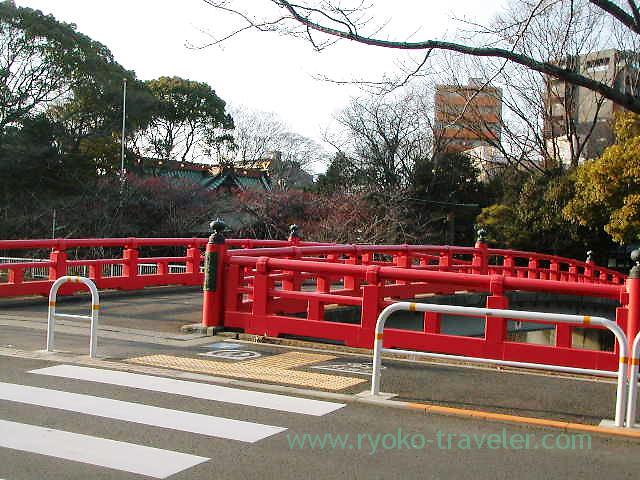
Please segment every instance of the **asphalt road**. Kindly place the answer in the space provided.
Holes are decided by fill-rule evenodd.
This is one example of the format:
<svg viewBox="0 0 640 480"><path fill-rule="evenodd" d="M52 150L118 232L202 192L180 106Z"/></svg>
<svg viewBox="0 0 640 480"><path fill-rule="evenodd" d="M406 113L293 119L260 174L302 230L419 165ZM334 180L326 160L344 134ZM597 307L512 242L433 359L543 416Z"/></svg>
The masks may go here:
<svg viewBox="0 0 640 480"><path fill-rule="evenodd" d="M101 305L100 320L102 325L151 330L168 333L178 333L183 325L201 322L202 302L202 292L200 288L190 287L158 287L148 289L142 292L128 292L110 291L100 292L100 301ZM47 320L48 298L29 297L28 299L0 299L0 315L18 315L25 318ZM82 292L71 297L59 296L57 312L84 315L89 315L90 296Z"/></svg>
<svg viewBox="0 0 640 480"><path fill-rule="evenodd" d="M615 384L611 381L563 378L555 376L429 364L417 364L385 360L382 381L382 391L395 393L403 400L584 423L597 424L603 419L612 418L615 399ZM139 297L105 297L105 308L101 323L105 330L99 335L98 350L101 357L119 360L146 355L160 354L194 356L208 349L207 345L218 340L178 334L176 325L181 322L174 318L175 310L188 311L191 307L187 303L197 301L193 292L158 293ZM12 347L30 351L43 349L46 340L46 308L38 303L17 304L13 308L1 309L0 314L0 347ZM88 350L88 333L86 322L62 321L56 337L56 349L77 354L86 354ZM341 374L333 370L319 370L315 367L354 362L364 363L371 362L370 357L342 355L334 352L327 353L337 356L336 360L301 368L310 371ZM242 348L257 352L264 356L288 351L265 344L249 344ZM166 311L141 320L146 309L153 309L167 301ZM77 301L62 305L61 310L79 313L84 304ZM367 384L359 384L343 392L357 393L367 388ZM140 335L138 330L126 330L132 327L154 329L146 332L157 337Z"/></svg>
<svg viewBox="0 0 640 480"><path fill-rule="evenodd" d="M255 393L235 392L241 400L233 404L216 397L202 398L145 389L136 383L127 386L27 373L54 364L48 361L0 356L0 432L0 479L149 478L151 464L157 478L196 479L231 478L427 478L432 479L493 478L631 478L640 466L637 441L591 436L589 448L557 448L585 440L552 430L433 415L353 403L321 416L273 410L241 402ZM614 385L609 382L581 380L483 369L385 360L382 390L398 394L397 399L595 424L613 415ZM199 338L178 333L181 325L198 321L200 292L192 289L161 289L139 297L112 291L103 296L99 356L117 361L143 355L199 356L221 338ZM27 351L42 350L45 341L46 299L35 301L0 301L0 347L12 347ZM79 356L88 353L88 331L83 322L60 322L56 348ZM362 373L339 373L330 367L371 361L369 357L327 352L336 359L298 368L309 371L366 378ZM267 357L292 350L263 344L245 344L240 347ZM252 443L227 437L266 429L278 430ZM86 307L81 298L62 303L60 311L81 314ZM207 431L226 418L251 423L226 425L222 438ZM368 381L340 392L352 395L368 388ZM205 415L193 423L182 412ZM178 411L150 410L144 405ZM68 398L68 393L93 396ZM166 423L175 417L179 420L171 427ZM549 435L546 446L540 444L544 435ZM264 387L255 382L255 392Z"/></svg>
<svg viewBox="0 0 640 480"><path fill-rule="evenodd" d="M636 477L640 464L637 442L593 436L582 448L557 448L571 443L571 439L559 431L521 427L440 416L428 416L412 412L358 404L348 404L320 417L239 404L252 395L251 391L239 392L237 403L172 394L131 387L56 377L28 372L53 365L46 361L0 357L0 427L6 431L0 440L0 478L7 480L46 479L128 479L145 477L96 464L143 462L145 453L138 449L150 447L163 450L155 468L184 468L168 477L172 479L265 479L302 478L507 479L545 479L549 478L618 479ZM253 443L112 418L126 416L131 403L187 412L284 428ZM290 440L307 435L324 437L329 434L350 435L343 447L291 447ZM82 395L58 408L32 404L49 402L53 390L100 397L87 403ZM104 439L127 443L129 453L110 454L120 443L101 448ZM101 398L125 402L110 414L104 414ZM39 395L26 395L19 401L12 397L28 387L41 388ZM48 437L66 435L59 432L71 432L68 440L46 444ZM64 455L91 456L90 462L63 459ZM242 429L229 427L221 435L236 434ZM164 422L170 415L164 414L151 421ZM197 428L207 424L207 419L200 417ZM146 418L144 412L134 419L141 423ZM71 454L77 438L84 439ZM529 438L529 448L519 440ZM33 427L46 427L49 433L38 430ZM180 452L189 458L179 457L173 452ZM38 446L42 453L31 453ZM97 453L103 454L99 460L95 459Z"/></svg>

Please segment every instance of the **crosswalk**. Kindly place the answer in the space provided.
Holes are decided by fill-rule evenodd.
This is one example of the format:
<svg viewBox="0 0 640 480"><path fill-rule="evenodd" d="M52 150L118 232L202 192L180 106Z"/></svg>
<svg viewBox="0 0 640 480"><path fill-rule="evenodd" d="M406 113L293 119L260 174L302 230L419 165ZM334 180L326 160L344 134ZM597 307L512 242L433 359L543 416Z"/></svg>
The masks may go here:
<svg viewBox="0 0 640 480"><path fill-rule="evenodd" d="M0 401L31 406L137 424L248 444L253 444L287 430L287 425L274 425L161 407L99 396L70 392L58 389L0 382ZM0 448L16 450L162 479L206 462L208 458L186 452L179 452L36 425L0 419ZM29 371L35 375L67 379L71 385L89 382L115 387L118 393L132 389L153 392L173 398L191 398L213 402L219 411L221 405L239 405L272 411L319 417L343 408L344 404L221 386L134 373L69 365L58 365Z"/></svg>

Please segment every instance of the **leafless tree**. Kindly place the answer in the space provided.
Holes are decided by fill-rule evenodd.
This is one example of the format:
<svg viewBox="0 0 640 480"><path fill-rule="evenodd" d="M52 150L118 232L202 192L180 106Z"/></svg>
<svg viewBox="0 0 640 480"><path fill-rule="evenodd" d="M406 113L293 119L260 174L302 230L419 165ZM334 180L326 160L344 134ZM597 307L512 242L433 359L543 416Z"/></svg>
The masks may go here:
<svg viewBox="0 0 640 480"><path fill-rule="evenodd" d="M433 151L433 132L431 103L426 99L433 96L422 91L408 90L383 96L367 95L352 99L351 103L336 118L338 129L325 135L326 140L340 152L354 162L362 181L380 191L400 191L410 183L416 161L425 158L431 158Z"/></svg>
<svg viewBox="0 0 640 480"><path fill-rule="evenodd" d="M255 167L271 153L279 148L281 139L287 132L286 124L274 113L251 110L245 107L231 108L231 114L234 119L233 143L228 145L229 150L219 152L225 158L218 158L222 161L226 158L229 163L240 164L250 167Z"/></svg>
<svg viewBox="0 0 640 480"><path fill-rule="evenodd" d="M246 107L236 107L231 110L235 127L232 133L233 142L221 144L216 153L218 163L247 168L263 168L268 170L275 188L286 189L293 185L300 185L311 182L310 172L325 163L327 154L323 147L314 140L292 131L286 123L275 113L252 110Z"/></svg>
<svg viewBox="0 0 640 480"><path fill-rule="evenodd" d="M408 72L409 76L423 71L433 50L444 50L474 57L502 60L592 91L633 112L640 113L640 98L633 92L622 90L562 63L562 57L548 57L543 50L523 48L522 38L535 38L530 26L560 4L570 10L579 2L572 0L521 0L512 2L511 8L520 12L517 22L502 26L498 23L490 26L475 25L475 34L470 37L452 40L434 39L411 41L384 38L384 25L375 21L370 9L361 0L347 1L318 0L314 1L263 0L275 8L267 15L255 14L256 4L243 9L237 0L202 0L207 4L236 16L239 22L235 27L203 46L217 44L249 29L274 32L304 38L310 42L316 50L322 50L340 39L373 46L419 53L414 69ZM638 3L632 0L623 3L606 0L585 0L584 4L598 13L610 30L616 29L620 37L633 41L640 35L640 18ZM576 38L581 32L569 22L560 30L567 40ZM572 22L573 16L563 19Z"/></svg>

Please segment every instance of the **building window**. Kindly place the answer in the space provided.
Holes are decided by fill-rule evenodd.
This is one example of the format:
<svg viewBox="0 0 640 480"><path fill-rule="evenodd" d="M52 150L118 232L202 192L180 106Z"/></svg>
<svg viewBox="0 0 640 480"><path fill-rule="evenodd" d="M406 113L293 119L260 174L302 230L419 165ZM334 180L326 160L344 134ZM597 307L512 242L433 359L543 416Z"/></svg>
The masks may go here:
<svg viewBox="0 0 640 480"><path fill-rule="evenodd" d="M610 62L610 58L606 57L604 58L599 58L592 60L586 61L585 66L586 70L595 71L602 71L607 70Z"/></svg>

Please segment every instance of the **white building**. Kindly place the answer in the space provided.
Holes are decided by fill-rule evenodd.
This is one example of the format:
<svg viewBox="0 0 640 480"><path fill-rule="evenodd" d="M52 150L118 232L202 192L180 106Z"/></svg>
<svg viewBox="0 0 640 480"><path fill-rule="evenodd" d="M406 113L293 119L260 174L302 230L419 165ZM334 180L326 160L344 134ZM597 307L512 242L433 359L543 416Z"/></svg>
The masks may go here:
<svg viewBox="0 0 640 480"><path fill-rule="evenodd" d="M497 171L507 166L507 161L504 155L496 147L485 145L480 145L465 151L464 154L472 159L475 165L480 171L479 181L487 182Z"/></svg>

